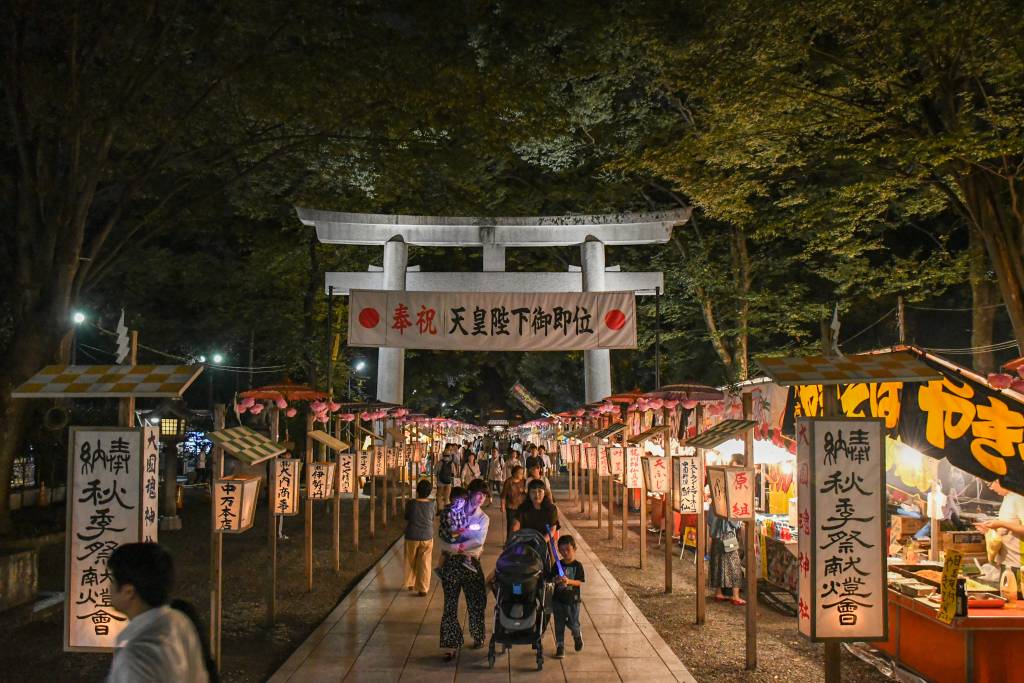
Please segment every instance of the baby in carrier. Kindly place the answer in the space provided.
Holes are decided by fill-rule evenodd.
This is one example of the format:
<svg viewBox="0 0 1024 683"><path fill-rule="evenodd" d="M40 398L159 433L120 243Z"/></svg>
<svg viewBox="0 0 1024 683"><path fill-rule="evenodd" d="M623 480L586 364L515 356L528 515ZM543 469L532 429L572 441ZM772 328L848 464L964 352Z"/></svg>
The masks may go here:
<svg viewBox="0 0 1024 683"><path fill-rule="evenodd" d="M462 534L468 530L468 518L467 509L468 494L466 490L460 487L453 487L450 496L450 503L439 514L439 536L444 543L451 545L455 545L463 541ZM466 568L475 572L476 570L470 558L462 555L462 561ZM442 566L448 553L442 552Z"/></svg>

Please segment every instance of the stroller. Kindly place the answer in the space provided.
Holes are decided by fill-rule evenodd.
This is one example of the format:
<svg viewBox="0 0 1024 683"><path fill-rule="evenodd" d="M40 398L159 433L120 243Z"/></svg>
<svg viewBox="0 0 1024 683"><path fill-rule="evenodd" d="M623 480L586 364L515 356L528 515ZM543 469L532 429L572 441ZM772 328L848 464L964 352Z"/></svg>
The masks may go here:
<svg viewBox="0 0 1024 683"><path fill-rule="evenodd" d="M500 643L506 652L513 644L532 644L536 651L537 670L543 669L543 654L542 637L547 624L551 587L547 580L550 575L551 558L548 544L543 535L532 529L523 529L513 534L497 559L494 580L496 591L495 622L488 649L488 665L493 668L496 658L496 645Z"/></svg>

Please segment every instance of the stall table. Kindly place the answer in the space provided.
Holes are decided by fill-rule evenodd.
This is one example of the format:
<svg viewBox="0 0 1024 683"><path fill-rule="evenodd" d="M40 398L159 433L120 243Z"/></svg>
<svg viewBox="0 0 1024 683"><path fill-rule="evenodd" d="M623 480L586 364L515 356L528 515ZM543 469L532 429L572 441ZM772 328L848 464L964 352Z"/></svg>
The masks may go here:
<svg viewBox="0 0 1024 683"><path fill-rule="evenodd" d="M923 598L913 598L888 589L889 640L872 644L903 666L936 683L958 683L962 682L995 683L1024 682L1024 666L1019 659L1019 654L1024 651L1024 602L996 609L969 609L967 617L955 618L949 626L937 620L938 606Z"/></svg>

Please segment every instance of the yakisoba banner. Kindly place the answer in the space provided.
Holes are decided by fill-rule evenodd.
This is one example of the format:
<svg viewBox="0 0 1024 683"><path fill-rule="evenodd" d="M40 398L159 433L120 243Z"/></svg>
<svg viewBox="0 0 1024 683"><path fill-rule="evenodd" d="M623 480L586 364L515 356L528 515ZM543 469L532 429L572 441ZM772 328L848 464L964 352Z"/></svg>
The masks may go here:
<svg viewBox="0 0 1024 683"><path fill-rule="evenodd" d="M352 290L349 303L348 342L350 346L493 351L560 351L605 348L636 348L635 298L632 292L548 293L477 293L378 291Z"/></svg>

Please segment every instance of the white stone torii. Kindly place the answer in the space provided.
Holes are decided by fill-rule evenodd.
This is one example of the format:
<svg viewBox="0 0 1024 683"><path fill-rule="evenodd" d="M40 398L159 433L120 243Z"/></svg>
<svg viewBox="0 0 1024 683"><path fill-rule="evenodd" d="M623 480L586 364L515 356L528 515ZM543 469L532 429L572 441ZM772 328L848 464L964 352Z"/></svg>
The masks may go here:
<svg viewBox="0 0 1024 683"><path fill-rule="evenodd" d="M560 292L632 291L640 295L654 294L657 287L664 291L662 272L626 273L605 264L605 245L628 245L666 243L674 226L689 220L690 208L665 212L531 217L444 217L334 212L295 207L301 223L316 228L318 239L324 244L383 245L383 268L370 267L370 272L328 272L325 276L325 292L346 296L353 289L412 291ZM581 247L581 267L564 273L522 273L505 271L505 249L511 247L575 246ZM483 247L483 272L427 273L408 265L408 246ZM404 349L379 348L377 400L399 404L404 402ZM586 403L592 403L611 394L610 355L608 349L584 350Z"/></svg>

